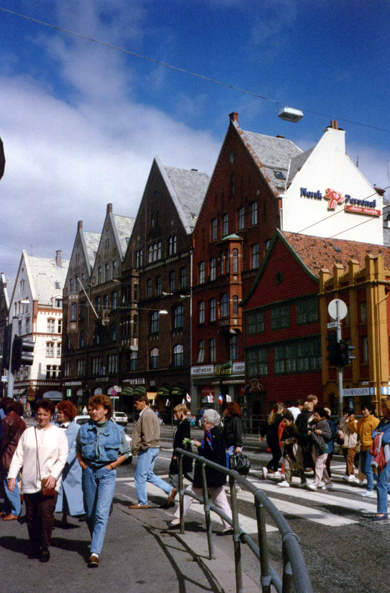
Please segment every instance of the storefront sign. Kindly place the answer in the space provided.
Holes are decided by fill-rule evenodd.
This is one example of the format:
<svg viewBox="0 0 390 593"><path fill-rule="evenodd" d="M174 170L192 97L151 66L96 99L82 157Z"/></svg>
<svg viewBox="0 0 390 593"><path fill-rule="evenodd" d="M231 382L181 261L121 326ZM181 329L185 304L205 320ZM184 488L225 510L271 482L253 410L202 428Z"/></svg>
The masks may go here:
<svg viewBox="0 0 390 593"><path fill-rule="evenodd" d="M215 375L218 376L222 376L231 375L232 373L232 366L228 367L224 365L215 365Z"/></svg>
<svg viewBox="0 0 390 593"><path fill-rule="evenodd" d="M66 387L78 386L81 386L82 384L82 382L80 381L68 381L64 382L64 384Z"/></svg>
<svg viewBox="0 0 390 593"><path fill-rule="evenodd" d="M372 387L372 388L361 387L363 388L351 388L343 389L343 393L344 397L366 396L372 396L376 395L376 388Z"/></svg>
<svg viewBox="0 0 390 593"><path fill-rule="evenodd" d="M243 362L236 362L238 363L233 363L233 374L241 374L245 373L245 363Z"/></svg>
<svg viewBox="0 0 390 593"><path fill-rule="evenodd" d="M136 378L132 379L125 379L124 378L123 383L128 383L131 385L143 385L146 383L146 379L144 378Z"/></svg>
<svg viewBox="0 0 390 593"><path fill-rule="evenodd" d="M191 367L191 375L195 376L204 375L213 375L214 373L214 365L209 365L207 366L201 366Z"/></svg>
<svg viewBox="0 0 390 593"><path fill-rule="evenodd" d="M352 196L348 194L343 195L336 190L329 188L325 190L324 195L320 190L314 191L308 191L307 188L301 187L300 190L300 197L304 197L310 199L321 200L325 199L329 201L328 206L328 210L335 210L337 206L344 203L344 211L354 213L363 214L371 216L381 216L381 211L376 208L376 200L368 200L352 198Z"/></svg>

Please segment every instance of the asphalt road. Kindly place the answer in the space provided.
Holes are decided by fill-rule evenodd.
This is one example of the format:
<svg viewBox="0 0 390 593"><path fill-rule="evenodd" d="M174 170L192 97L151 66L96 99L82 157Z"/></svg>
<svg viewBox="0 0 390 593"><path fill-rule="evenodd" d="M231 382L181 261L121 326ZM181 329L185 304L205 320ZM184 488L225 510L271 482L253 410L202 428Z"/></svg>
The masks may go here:
<svg viewBox="0 0 390 593"><path fill-rule="evenodd" d="M207 563L205 557L205 544L204 521L201 505L192 504L186 525L186 539L165 531L166 523L172 517L173 509L165 510L158 508L167 498L163 492L150 486L149 510L130 511L127 506L136 500L133 477L136 461L119 469L114 502L114 510L109 522L100 568L93 570L86 568L89 538L86 525L71 517L72 529L62 530L58 523L53 534L51 561L46 565L27 559L27 527L17 522L1 523L0 542L1 593L41 593L46 590L58 593L77 593L88 589L95 592L166 593L234 592L233 551L231 537L215 538L217 559ZM388 574L388 551L390 547L389 522L373 523L372 518L376 510L376 501L363 499L360 494L364 489L349 485L342 480L344 464L336 459L333 475L335 490L313 492L296 488L280 489L275 481L260 479L260 469L270 457L265 451L248 447L247 451L252 461L250 480L262 487L283 513L293 529L298 534L315 593L390 593L390 580ZM242 545L242 551L246 593L254 593L259 590L259 564L246 545ZM254 508L249 492L239 492L239 506L240 518L245 529L254 534L255 518ZM276 567L280 566L281 539L271 520L267 521L271 558ZM167 475L171 453L169 441L165 440L154 471L163 477ZM220 529L218 518L213 525L216 531ZM204 557L197 563L195 552Z"/></svg>

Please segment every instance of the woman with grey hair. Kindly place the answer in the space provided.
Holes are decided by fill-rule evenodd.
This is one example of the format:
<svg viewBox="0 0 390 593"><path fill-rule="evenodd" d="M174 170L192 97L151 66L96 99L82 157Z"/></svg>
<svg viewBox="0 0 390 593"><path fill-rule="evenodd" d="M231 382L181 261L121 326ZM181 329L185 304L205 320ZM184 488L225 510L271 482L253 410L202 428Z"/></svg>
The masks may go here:
<svg viewBox="0 0 390 593"><path fill-rule="evenodd" d="M198 455L201 456L222 466L226 466L226 449L219 426L221 418L219 414L213 409L207 409L204 414L202 421L204 433L204 437L201 442L194 440L194 444L198 447ZM206 466L206 476L208 491L213 503L231 519L231 511L224 488L226 481L226 475L210 467ZM198 496L202 496L202 476L201 463L195 463L194 482L188 489ZM180 510L179 506L174 515L173 520L167 525L171 530L180 527ZM234 532L227 522L221 518L223 525L223 531L218 532L217 535L228 535ZM184 515L186 515L194 498L186 495L184 498L184 505L183 509Z"/></svg>

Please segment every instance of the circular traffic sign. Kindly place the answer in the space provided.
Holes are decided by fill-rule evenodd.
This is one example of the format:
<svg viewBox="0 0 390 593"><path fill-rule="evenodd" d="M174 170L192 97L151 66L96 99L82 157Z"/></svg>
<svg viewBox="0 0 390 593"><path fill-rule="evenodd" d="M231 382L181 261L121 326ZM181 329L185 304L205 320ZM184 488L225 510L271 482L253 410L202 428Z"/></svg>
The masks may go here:
<svg viewBox="0 0 390 593"><path fill-rule="evenodd" d="M345 302L339 299L334 299L329 303L328 308L328 312L331 318L335 320L340 320L345 318L348 312L348 310L347 306Z"/></svg>

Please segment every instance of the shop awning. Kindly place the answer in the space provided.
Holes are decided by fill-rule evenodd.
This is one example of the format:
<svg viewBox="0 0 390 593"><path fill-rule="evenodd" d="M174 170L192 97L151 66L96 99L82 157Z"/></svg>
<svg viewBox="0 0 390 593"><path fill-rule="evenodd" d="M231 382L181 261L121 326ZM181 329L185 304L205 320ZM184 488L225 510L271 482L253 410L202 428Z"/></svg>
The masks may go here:
<svg viewBox="0 0 390 593"><path fill-rule="evenodd" d="M186 397L187 392L187 388L183 385L178 385L171 390L171 395L174 396Z"/></svg>
<svg viewBox="0 0 390 593"><path fill-rule="evenodd" d="M146 388L144 386L140 385L138 385L134 390L133 396L141 395L146 395Z"/></svg>
<svg viewBox="0 0 390 593"><path fill-rule="evenodd" d="M169 397L171 393L171 388L169 385L165 384L164 384L158 389L157 394L157 396L162 397Z"/></svg>
<svg viewBox="0 0 390 593"><path fill-rule="evenodd" d="M147 392L147 396L149 400L155 400L157 396L157 392Z"/></svg>
<svg viewBox="0 0 390 593"><path fill-rule="evenodd" d="M124 396L132 396L134 395L134 391L132 387L128 386L124 387L126 388L123 388L121 394Z"/></svg>

